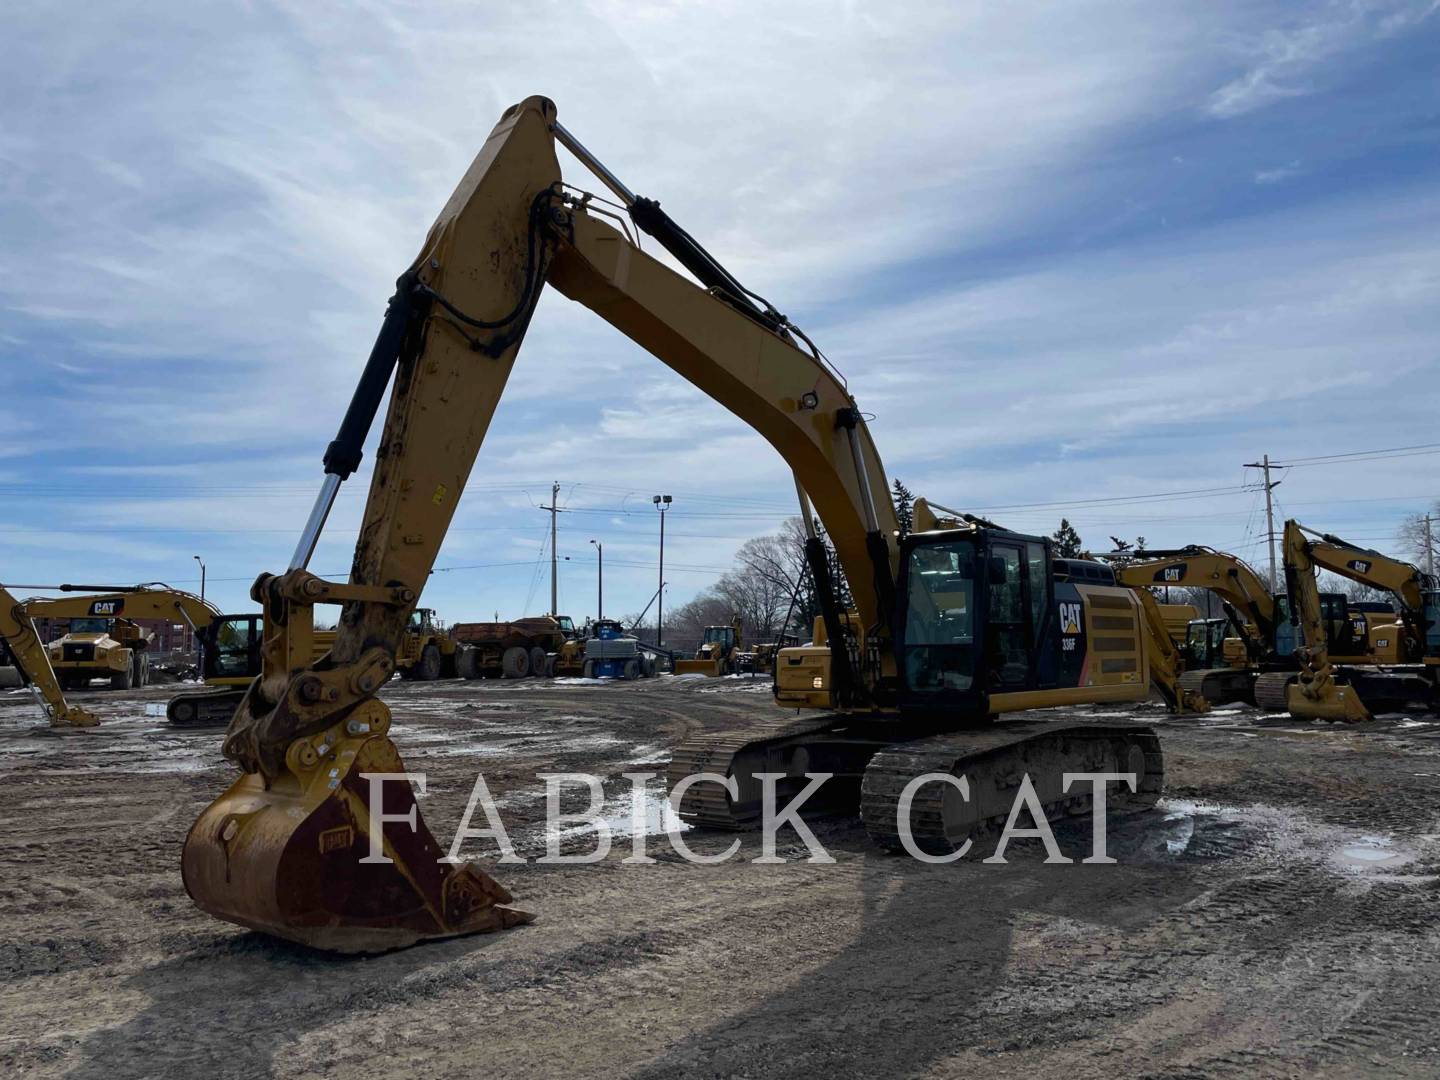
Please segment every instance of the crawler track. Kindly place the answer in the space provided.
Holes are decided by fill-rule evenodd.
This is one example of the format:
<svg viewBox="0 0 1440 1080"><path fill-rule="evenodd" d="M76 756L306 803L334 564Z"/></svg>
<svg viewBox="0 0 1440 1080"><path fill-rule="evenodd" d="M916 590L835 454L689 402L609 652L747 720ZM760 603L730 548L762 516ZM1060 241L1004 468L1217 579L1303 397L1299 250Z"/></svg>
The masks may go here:
<svg viewBox="0 0 1440 1080"><path fill-rule="evenodd" d="M901 795L914 779L927 774L962 776L969 782L970 798L964 800L954 785L936 780L915 789L908 817L916 847L933 854L949 854L970 841L980 847L1005 824L1023 775L1028 773L1048 817L1052 811L1081 814L1090 808L1092 786L1080 783L1067 793L1060 778L1064 772L1136 772L1136 792L1110 784L1106 808L1124 812L1148 808L1158 800L1164 783L1164 761L1158 737L1150 728L1129 725L1068 727L1042 722L1005 722L986 730L942 735L893 746L875 755L865 772L862 787L861 816L870 839L890 850L903 848L899 830Z"/></svg>

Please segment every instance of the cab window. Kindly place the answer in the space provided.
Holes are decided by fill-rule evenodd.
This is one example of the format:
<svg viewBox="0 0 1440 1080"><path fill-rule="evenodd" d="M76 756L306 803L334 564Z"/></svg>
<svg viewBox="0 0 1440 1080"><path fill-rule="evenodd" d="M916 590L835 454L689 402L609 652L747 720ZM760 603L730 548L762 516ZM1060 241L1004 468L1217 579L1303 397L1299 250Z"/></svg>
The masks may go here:
<svg viewBox="0 0 1440 1080"><path fill-rule="evenodd" d="M970 690L974 680L974 623L975 553L973 543L963 542L951 544L923 544L912 549L907 560L907 596L903 651L903 668L907 689L922 691Z"/></svg>

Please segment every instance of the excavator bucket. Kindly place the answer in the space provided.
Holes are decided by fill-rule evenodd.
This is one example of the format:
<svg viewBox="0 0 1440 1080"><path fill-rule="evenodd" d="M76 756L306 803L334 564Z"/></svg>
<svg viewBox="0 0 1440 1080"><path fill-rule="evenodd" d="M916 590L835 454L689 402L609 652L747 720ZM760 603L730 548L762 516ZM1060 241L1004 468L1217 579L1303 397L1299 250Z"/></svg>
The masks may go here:
<svg viewBox="0 0 1440 1080"><path fill-rule="evenodd" d="M257 773L246 773L204 811L192 827L183 848L182 871L187 892L202 909L219 918L323 950L344 953L379 953L431 939L500 930L532 921L533 915L507 907L512 894L474 865L449 863L421 818L409 783L401 776L405 768L392 742L383 735L346 736L340 732L382 727L353 719L344 726L295 743L287 754L285 771L272 781ZM372 806L372 791L378 791L382 805ZM385 708L372 701L361 708ZM374 774L392 774L377 783Z"/></svg>
<svg viewBox="0 0 1440 1080"><path fill-rule="evenodd" d="M57 728L81 728L98 726L101 722L97 715L77 705L71 705L67 703L63 709L57 708L49 710L48 714L50 726Z"/></svg>
<svg viewBox="0 0 1440 1080"><path fill-rule="evenodd" d="M1332 685L1326 693L1313 696L1307 695L1299 682L1293 682L1286 689L1286 706L1291 715L1298 718L1353 723L1368 721L1373 718L1353 687Z"/></svg>

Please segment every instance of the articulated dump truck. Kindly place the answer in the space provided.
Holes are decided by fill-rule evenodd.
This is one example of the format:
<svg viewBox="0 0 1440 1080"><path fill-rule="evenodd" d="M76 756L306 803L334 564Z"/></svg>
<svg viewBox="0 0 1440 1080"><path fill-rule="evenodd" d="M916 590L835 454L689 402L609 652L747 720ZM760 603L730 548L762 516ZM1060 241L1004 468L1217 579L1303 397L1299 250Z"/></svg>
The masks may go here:
<svg viewBox="0 0 1440 1080"><path fill-rule="evenodd" d="M457 673L464 679L546 677L556 674L556 663L576 636L573 621L568 617L537 616L506 622L476 622L458 623L451 627L450 636L456 648L455 665Z"/></svg>

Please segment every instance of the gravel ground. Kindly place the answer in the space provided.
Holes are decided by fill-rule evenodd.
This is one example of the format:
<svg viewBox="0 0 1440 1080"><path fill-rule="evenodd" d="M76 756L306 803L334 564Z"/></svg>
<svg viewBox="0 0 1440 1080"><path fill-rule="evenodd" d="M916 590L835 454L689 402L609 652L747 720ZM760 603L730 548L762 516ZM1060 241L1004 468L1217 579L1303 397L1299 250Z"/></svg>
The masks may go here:
<svg viewBox="0 0 1440 1080"><path fill-rule="evenodd" d="M804 846L782 834L783 865L754 865L759 837L743 836L741 857L710 867L676 858L663 835L648 838L655 865L623 865L628 837L599 865L516 865L495 870L537 922L502 934L440 942L365 960L321 955L207 918L191 905L179 880L179 849L189 823L231 777L215 731L174 732L157 715L166 687L131 692L75 694L106 718L101 729L57 735L39 729L28 694L0 691L0 1074L81 1077L700 1076L1270 1077L1437 1076L1440 1064L1440 726L1424 718L1384 717L1355 729L1303 724L1238 709L1175 722L1157 709L1066 712L1065 719L1133 717L1158 725L1168 760L1167 795L1155 812L1111 825L1112 866L1046 865L1037 847L1012 846L1008 865L928 866L873 850L856 820L827 819L813 823L834 864L803 862ZM543 852L543 772L588 771L604 775L617 810L629 803L624 770L659 770L685 735L775 714L765 682L667 678L627 686L556 682L392 684L385 692L406 766L430 775L424 815L446 845L481 769L523 855ZM734 836L689 832L697 851L720 852ZM1089 828L1059 834L1067 854L1084 855Z"/></svg>

